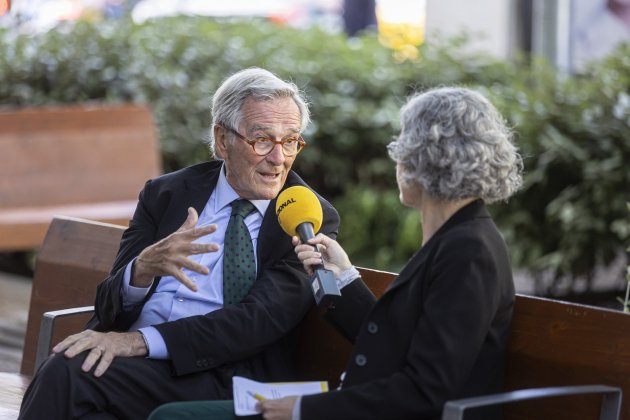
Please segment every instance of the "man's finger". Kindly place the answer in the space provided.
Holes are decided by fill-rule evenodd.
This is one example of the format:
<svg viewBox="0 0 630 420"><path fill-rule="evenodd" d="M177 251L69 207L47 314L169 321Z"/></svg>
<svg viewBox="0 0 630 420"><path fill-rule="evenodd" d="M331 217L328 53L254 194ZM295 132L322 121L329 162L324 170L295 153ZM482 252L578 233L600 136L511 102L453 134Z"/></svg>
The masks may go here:
<svg viewBox="0 0 630 420"><path fill-rule="evenodd" d="M188 251L188 255L198 254L202 254L210 252L215 252L219 251L220 247L218 244L210 243L212 244L206 244L192 243L189 248Z"/></svg>
<svg viewBox="0 0 630 420"><path fill-rule="evenodd" d="M59 353L64 351L70 347L78 340L77 335L79 334L75 334L67 337L59 343L52 348L52 352Z"/></svg>
<svg viewBox="0 0 630 420"><path fill-rule="evenodd" d="M59 343L53 348L53 352L59 353L69 349L76 346L80 342L85 341L85 339L90 337L94 334L94 330L86 330L79 333L68 336L63 341ZM85 348L81 349L85 351Z"/></svg>
<svg viewBox="0 0 630 420"><path fill-rule="evenodd" d="M105 352L101 358L99 363L97 367L94 372L94 377L99 377L103 375L112 363L114 357L109 352Z"/></svg>
<svg viewBox="0 0 630 420"><path fill-rule="evenodd" d="M217 225L215 224L208 224L210 225L205 225L198 227L194 227L189 230L190 237L196 239L207 235L213 233L217 230Z"/></svg>
<svg viewBox="0 0 630 420"><path fill-rule="evenodd" d="M95 348L96 347L91 341L86 339L82 339L77 341L69 347L64 353L65 357L72 358L84 351Z"/></svg>
<svg viewBox="0 0 630 420"><path fill-rule="evenodd" d="M188 230L194 228L198 220L198 216L197 212L193 207L189 207L187 217L185 221L177 231L181 231Z"/></svg>
<svg viewBox="0 0 630 420"><path fill-rule="evenodd" d="M209 270L208 267L194 262L191 260L187 258L183 258L180 262L181 267L189 270L192 271L205 275L209 274Z"/></svg>
<svg viewBox="0 0 630 420"><path fill-rule="evenodd" d="M197 285L180 270L176 270L176 272L172 273L173 276L178 279L178 281L191 290L195 292L197 292L198 288Z"/></svg>
<svg viewBox="0 0 630 420"><path fill-rule="evenodd" d="M102 347L98 346L91 349L89 353L83 363L81 368L84 372L88 372L94 365L102 355L104 351Z"/></svg>

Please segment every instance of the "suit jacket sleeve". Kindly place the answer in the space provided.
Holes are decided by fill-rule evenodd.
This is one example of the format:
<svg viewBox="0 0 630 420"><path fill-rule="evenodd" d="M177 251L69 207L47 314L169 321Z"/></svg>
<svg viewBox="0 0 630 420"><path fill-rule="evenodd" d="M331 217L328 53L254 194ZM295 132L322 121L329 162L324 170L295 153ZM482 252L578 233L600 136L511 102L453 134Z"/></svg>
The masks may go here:
<svg viewBox="0 0 630 420"><path fill-rule="evenodd" d="M376 297L370 290L360 277L342 289L342 296L334 306L327 310L325 317L342 335L353 344L363 322L376 301Z"/></svg>
<svg viewBox="0 0 630 420"><path fill-rule="evenodd" d="M480 244L465 240L461 243L450 243L437 250L431 266L429 278L425 290L426 296L409 296L409 305L424 304L424 310L418 319L410 319L415 325L407 354L400 368L390 375L359 383L337 391L302 397L301 414L303 420L318 419L342 419L346 420L380 418L433 418L438 416L445 402L454 396L468 379L476 359L479 354L500 306L499 278L492 251ZM388 305L388 293L397 293L391 290L383 295L369 317L381 308L386 315L389 311L405 311L404 307ZM362 352L360 338L352 353ZM377 345L396 345L394 339ZM368 369L368 365L355 369ZM403 288L400 292L406 294L407 290Z"/></svg>
<svg viewBox="0 0 630 420"><path fill-rule="evenodd" d="M88 323L88 327L101 331L109 330L120 331L126 331L138 317L144 303L137 305L132 311L124 312L122 306L121 287L125 268L143 249L156 242L158 222L154 218L147 205L147 198L151 196L152 181L148 181L139 196L139 201L132 219L128 227L123 234L119 250L112 269L109 275L97 288L95 307L95 317ZM153 288L157 287L157 281L154 281ZM151 296L151 292L147 294L147 298Z"/></svg>

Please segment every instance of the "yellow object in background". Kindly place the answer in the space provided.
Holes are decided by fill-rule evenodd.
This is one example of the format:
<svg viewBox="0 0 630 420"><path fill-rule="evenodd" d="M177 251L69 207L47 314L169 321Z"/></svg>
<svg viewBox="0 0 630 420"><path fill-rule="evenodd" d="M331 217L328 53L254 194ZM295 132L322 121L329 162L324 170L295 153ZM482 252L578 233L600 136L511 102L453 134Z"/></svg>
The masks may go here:
<svg viewBox="0 0 630 420"><path fill-rule="evenodd" d="M402 60L418 58L419 54L418 47L424 42L425 36L424 32L425 28L425 2L420 0L411 1L405 0L388 0L378 2L377 7L377 13L379 37L379 41L384 45L394 50L396 59Z"/></svg>

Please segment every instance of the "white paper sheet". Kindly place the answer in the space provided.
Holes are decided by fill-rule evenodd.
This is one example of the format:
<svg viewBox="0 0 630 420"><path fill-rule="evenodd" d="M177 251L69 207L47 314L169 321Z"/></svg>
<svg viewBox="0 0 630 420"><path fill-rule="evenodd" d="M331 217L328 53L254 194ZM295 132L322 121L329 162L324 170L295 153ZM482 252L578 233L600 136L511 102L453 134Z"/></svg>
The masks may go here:
<svg viewBox="0 0 630 420"><path fill-rule="evenodd" d="M263 383L255 381L243 377L233 376L233 383L234 405L235 414L239 416L257 414L261 412L254 407L258 401L255 396L259 396L266 399L278 399L286 396L305 395L319 393L328 391L328 385L327 381L296 382L270 383Z"/></svg>

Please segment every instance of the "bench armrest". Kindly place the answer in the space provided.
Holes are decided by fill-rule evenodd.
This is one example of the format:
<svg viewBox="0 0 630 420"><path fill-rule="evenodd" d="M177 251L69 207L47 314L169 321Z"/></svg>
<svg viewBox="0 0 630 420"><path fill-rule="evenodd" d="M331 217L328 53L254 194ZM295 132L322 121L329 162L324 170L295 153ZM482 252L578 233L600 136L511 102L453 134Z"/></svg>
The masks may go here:
<svg viewBox="0 0 630 420"><path fill-rule="evenodd" d="M86 313L94 311L94 306L85 306L46 312L43 314L37 344L34 371L36 373L40 366L49 355L52 342L53 329L54 323L56 318Z"/></svg>
<svg viewBox="0 0 630 420"><path fill-rule="evenodd" d="M600 420L618 420L620 415L622 391L620 388L603 385L582 385L578 386L569 386L525 389L470 398L450 401L446 403L442 415L442 420L462 420L466 409L487 406L532 399L571 395L595 393L603 394L600 416Z"/></svg>

